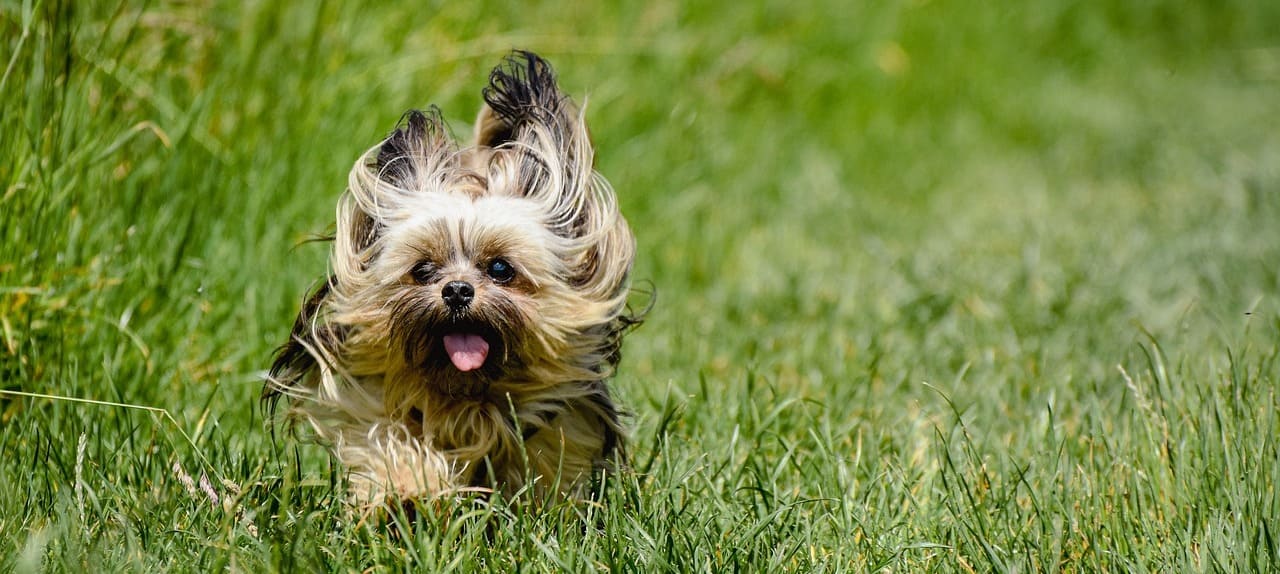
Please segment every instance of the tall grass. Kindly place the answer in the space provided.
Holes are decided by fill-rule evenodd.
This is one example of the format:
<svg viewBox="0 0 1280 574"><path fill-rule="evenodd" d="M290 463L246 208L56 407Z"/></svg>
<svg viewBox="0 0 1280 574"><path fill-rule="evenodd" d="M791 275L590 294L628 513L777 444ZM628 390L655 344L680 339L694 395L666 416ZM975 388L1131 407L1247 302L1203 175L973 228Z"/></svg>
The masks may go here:
<svg viewBox="0 0 1280 574"><path fill-rule="evenodd" d="M947 1L903 2L549 4L133 3L0 0L0 515L0 570L209 570L856 571L1270 571L1280 565L1280 306L1280 134L1280 5L1251 1L1113 4L1043 0L1012 5ZM328 226L349 165L409 108L438 103L458 134L466 134L488 69L512 46L539 51L559 67L565 89L587 101L601 169L613 182L641 246L635 274L660 293L648 323L629 338L616 392L634 412L634 472L614 476L601 503L537 511L517 499L424 506L415 520L357 521L343 510L342 475L320 449L274 436L255 407L263 370L308 288L324 273L325 247L302 242Z"/></svg>

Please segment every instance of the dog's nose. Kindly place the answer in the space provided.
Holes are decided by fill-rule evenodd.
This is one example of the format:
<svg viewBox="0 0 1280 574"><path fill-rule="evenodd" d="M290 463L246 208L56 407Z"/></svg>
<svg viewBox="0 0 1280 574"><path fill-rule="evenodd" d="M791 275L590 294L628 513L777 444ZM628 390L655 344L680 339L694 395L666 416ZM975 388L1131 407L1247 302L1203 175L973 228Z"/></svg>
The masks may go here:
<svg viewBox="0 0 1280 574"><path fill-rule="evenodd" d="M475 291L471 284L464 281L451 281L444 286L442 290L442 298L449 307L454 310L460 310L468 306L474 297Z"/></svg>

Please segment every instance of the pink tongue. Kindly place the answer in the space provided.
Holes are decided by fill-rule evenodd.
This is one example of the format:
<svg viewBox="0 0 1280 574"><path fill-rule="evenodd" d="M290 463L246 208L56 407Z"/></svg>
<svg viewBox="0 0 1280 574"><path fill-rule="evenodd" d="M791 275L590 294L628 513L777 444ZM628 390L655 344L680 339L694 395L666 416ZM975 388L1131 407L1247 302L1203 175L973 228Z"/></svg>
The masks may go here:
<svg viewBox="0 0 1280 574"><path fill-rule="evenodd" d="M459 370L465 372L479 368L484 364L490 346L481 336L470 334L451 334L445 336L443 340L446 351L455 367Z"/></svg>

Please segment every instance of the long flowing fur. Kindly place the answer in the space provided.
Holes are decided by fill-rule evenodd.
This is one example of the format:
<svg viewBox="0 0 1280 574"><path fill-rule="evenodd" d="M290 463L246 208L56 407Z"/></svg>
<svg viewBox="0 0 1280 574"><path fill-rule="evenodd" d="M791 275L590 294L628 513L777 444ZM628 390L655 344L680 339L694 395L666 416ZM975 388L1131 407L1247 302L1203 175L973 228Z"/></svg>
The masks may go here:
<svg viewBox="0 0 1280 574"><path fill-rule="evenodd" d="M623 334L640 320L627 311L628 276L634 257L634 241L608 183L593 168L594 155L581 111L559 91L551 66L534 54L516 51L491 73L473 145L461 148L452 141L437 111L410 111L390 136L361 156L350 173L347 191L339 201L329 277L307 300L273 365L263 398L270 404L286 398L288 419L302 423L349 469L352 501L365 508L476 488L519 488L532 482L535 491L560 496L583 496L593 475L624 459L625 431L606 384L618 362ZM452 328L481 333L493 347L483 369L463 373L441 358L441 338ZM441 284L461 280L475 285L475 300L463 313L442 303ZM497 257L515 266L516 276L506 284L485 276L485 265Z"/></svg>

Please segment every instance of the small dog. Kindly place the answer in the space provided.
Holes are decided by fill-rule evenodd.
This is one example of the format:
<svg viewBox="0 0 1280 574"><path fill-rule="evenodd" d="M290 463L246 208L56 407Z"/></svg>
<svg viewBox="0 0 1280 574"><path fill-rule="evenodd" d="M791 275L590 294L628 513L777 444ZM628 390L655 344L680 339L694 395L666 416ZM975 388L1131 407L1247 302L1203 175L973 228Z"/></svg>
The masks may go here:
<svg viewBox="0 0 1280 574"><path fill-rule="evenodd" d="M551 65L533 53L515 51L491 72L471 147L457 146L437 110L407 112L395 132L356 161L339 204L328 279L306 300L286 344L278 351L262 396L273 412L277 398L287 397L289 419L304 421L349 471L352 502L366 510L470 490L533 488L534 492L558 498L587 496L596 473L624 464L625 429L606 383L616 369L624 334L641 320L626 307L635 242L609 184L593 167L594 152L581 111L559 89Z"/></svg>

